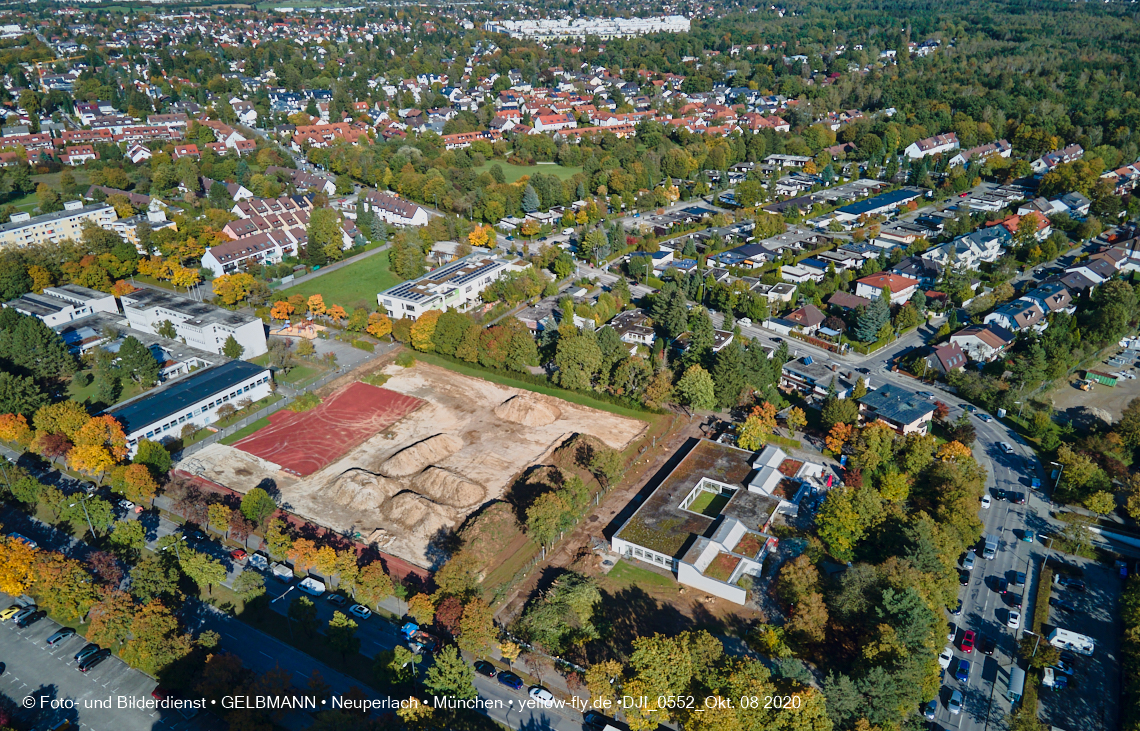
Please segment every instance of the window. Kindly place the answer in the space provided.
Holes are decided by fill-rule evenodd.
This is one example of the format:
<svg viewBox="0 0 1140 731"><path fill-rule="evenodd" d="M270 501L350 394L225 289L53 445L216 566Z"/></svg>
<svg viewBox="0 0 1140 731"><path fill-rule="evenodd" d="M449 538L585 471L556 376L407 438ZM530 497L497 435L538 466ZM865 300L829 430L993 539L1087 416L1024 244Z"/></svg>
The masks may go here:
<svg viewBox="0 0 1140 731"><path fill-rule="evenodd" d="M163 426L163 431L168 431L170 428L170 424L167 424Z"/></svg>
<svg viewBox="0 0 1140 731"><path fill-rule="evenodd" d="M222 400L223 402L227 402L230 398L229 396L225 396Z"/></svg>
<svg viewBox="0 0 1140 731"><path fill-rule="evenodd" d="M180 423L180 424L185 422L187 417L185 416L183 416L178 419L178 423Z"/></svg>
<svg viewBox="0 0 1140 731"><path fill-rule="evenodd" d="M249 392L249 391L251 387L250 385L246 385L243 390L243 392Z"/></svg>

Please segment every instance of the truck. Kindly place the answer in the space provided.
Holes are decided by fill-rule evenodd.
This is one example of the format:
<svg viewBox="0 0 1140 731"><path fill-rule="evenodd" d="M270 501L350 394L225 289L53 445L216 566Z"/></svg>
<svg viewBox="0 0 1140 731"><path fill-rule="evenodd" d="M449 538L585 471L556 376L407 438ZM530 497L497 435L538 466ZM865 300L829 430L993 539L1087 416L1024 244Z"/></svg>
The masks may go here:
<svg viewBox="0 0 1140 731"><path fill-rule="evenodd" d="M307 577L299 583L298 588L302 591L313 596L320 596L327 590L324 582L313 577Z"/></svg>
<svg viewBox="0 0 1140 731"><path fill-rule="evenodd" d="M280 580L286 583L290 583L294 577L292 569L286 565L276 562L274 562L271 567L271 573Z"/></svg>
<svg viewBox="0 0 1140 731"><path fill-rule="evenodd" d="M1047 637L1050 644L1062 650L1070 650L1088 656L1093 655L1095 650L1095 640L1085 635L1059 628L1055 628Z"/></svg>
<svg viewBox="0 0 1140 731"><path fill-rule="evenodd" d="M983 553L983 557L987 560L991 560L995 558L998 548L999 541L998 536L991 534L985 534L984 539L985 543Z"/></svg>

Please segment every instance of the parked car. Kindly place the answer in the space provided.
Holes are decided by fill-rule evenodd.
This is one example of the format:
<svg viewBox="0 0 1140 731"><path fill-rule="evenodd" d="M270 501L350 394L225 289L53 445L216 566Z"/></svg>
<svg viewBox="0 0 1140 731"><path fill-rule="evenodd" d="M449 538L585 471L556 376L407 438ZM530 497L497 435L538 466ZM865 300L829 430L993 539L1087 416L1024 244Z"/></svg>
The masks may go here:
<svg viewBox="0 0 1140 731"><path fill-rule="evenodd" d="M982 636L979 646L980 650L986 655L992 655L995 649L996 643L992 637L988 636Z"/></svg>
<svg viewBox="0 0 1140 731"><path fill-rule="evenodd" d="M1061 660L1060 660L1053 666L1055 670L1070 676L1073 675L1074 671L1072 665L1068 664Z"/></svg>
<svg viewBox="0 0 1140 731"><path fill-rule="evenodd" d="M955 622L949 622L948 625L948 629L947 640L951 642L955 640L957 633L958 628Z"/></svg>
<svg viewBox="0 0 1140 731"><path fill-rule="evenodd" d="M986 423L992 422L993 418L987 414L983 413L978 413L978 418Z"/></svg>
<svg viewBox="0 0 1140 731"><path fill-rule="evenodd" d="M486 677L491 678L495 677L497 673L497 670L493 664L484 660L479 660L474 663L474 668L477 673Z"/></svg>
<svg viewBox="0 0 1140 731"><path fill-rule="evenodd" d="M129 513L135 509L135 504L129 500L123 499L118 502L118 506Z"/></svg>
<svg viewBox="0 0 1140 731"><path fill-rule="evenodd" d="M954 657L953 648L947 645L938 657L938 661L940 666L943 670L947 669L951 663Z"/></svg>
<svg viewBox="0 0 1140 731"><path fill-rule="evenodd" d="M920 391L915 394L929 400L935 397L933 393L926 391Z"/></svg>
<svg viewBox="0 0 1140 731"><path fill-rule="evenodd" d="M991 505L991 499L989 495L983 495L981 499L981 507L984 509L990 509Z"/></svg>
<svg viewBox="0 0 1140 731"><path fill-rule="evenodd" d="M587 728L591 731L603 731L607 726L611 726L615 724L613 720L597 711L589 710L583 716L583 720Z"/></svg>
<svg viewBox="0 0 1140 731"><path fill-rule="evenodd" d="M85 673L105 661L112 654L109 649L103 648L92 654L77 665L77 669L81 672Z"/></svg>
<svg viewBox="0 0 1140 731"><path fill-rule="evenodd" d="M999 447L1007 454L1012 454L1014 451L1013 447L1007 442L999 442Z"/></svg>
<svg viewBox="0 0 1140 731"><path fill-rule="evenodd" d="M959 581L961 586L968 586L970 581L970 574L965 571L959 571Z"/></svg>
<svg viewBox="0 0 1140 731"><path fill-rule="evenodd" d="M1013 492L1009 494L1008 500L1013 503L1021 505L1025 505L1025 494L1021 492Z"/></svg>
<svg viewBox="0 0 1140 731"><path fill-rule="evenodd" d="M1049 604L1065 612L1077 612L1077 607L1070 602L1056 597L1050 597Z"/></svg>
<svg viewBox="0 0 1140 731"><path fill-rule="evenodd" d="M362 620L366 620L372 615L372 611L366 606L362 604L355 604L349 609L349 613L357 617Z"/></svg>
<svg viewBox="0 0 1140 731"><path fill-rule="evenodd" d="M1020 612L1016 611L1010 610L1008 614L1007 622L1007 626L1012 629L1018 629L1020 626L1021 616Z"/></svg>
<svg viewBox="0 0 1140 731"><path fill-rule="evenodd" d="M952 615L957 616L961 614L963 606L962 600L959 598L955 607L949 610Z"/></svg>
<svg viewBox="0 0 1140 731"><path fill-rule="evenodd" d="M0 612L0 621L7 621L24 609L23 605L14 604Z"/></svg>
<svg viewBox="0 0 1140 731"><path fill-rule="evenodd" d="M548 707L553 706L555 700L553 694L547 689L541 686L536 685L529 688L528 693L530 697L540 704Z"/></svg>
<svg viewBox="0 0 1140 731"><path fill-rule="evenodd" d="M1034 541L1035 535L1034 531L1030 530L1024 530L1022 533L1022 541L1031 543Z"/></svg>
<svg viewBox="0 0 1140 731"><path fill-rule="evenodd" d="M335 606L343 607L347 604L347 600L344 596L339 594L332 593L327 595L326 600L327 601Z"/></svg>
<svg viewBox="0 0 1140 731"><path fill-rule="evenodd" d="M74 628L68 627L63 627L47 638L46 643L49 646L54 646L62 641L75 635L76 633Z"/></svg>
<svg viewBox="0 0 1140 731"><path fill-rule="evenodd" d="M1002 501L1007 500L1008 498L1006 491L1001 489L995 489L994 494L997 500Z"/></svg>
<svg viewBox="0 0 1140 731"><path fill-rule="evenodd" d="M958 690L953 690L947 704L947 707L950 713L956 715L960 713L962 709L962 702L963 698L961 692Z"/></svg>
<svg viewBox="0 0 1140 731"><path fill-rule="evenodd" d="M972 653L974 648L976 635L974 631L970 630L965 630L963 634L960 647L961 646L962 651L968 654Z"/></svg>
<svg viewBox="0 0 1140 731"><path fill-rule="evenodd" d="M937 699L933 699L924 706L923 714L926 719L934 721L937 708Z"/></svg>
<svg viewBox="0 0 1140 731"><path fill-rule="evenodd" d="M88 643L74 655L75 662L79 663L101 649L98 644L92 643Z"/></svg>
<svg viewBox="0 0 1140 731"><path fill-rule="evenodd" d="M33 608L33 611L20 617L16 622L16 625L21 628L27 627L32 625L46 617L46 611Z"/></svg>
<svg viewBox="0 0 1140 731"><path fill-rule="evenodd" d="M968 550L964 555L962 562L962 565L965 570L969 572L974 569L976 561L976 555L972 550Z"/></svg>
<svg viewBox="0 0 1140 731"><path fill-rule="evenodd" d="M955 674L955 678L960 681L964 682L968 681L971 667L970 661L963 659L959 659L958 662Z"/></svg>
<svg viewBox="0 0 1140 731"><path fill-rule="evenodd" d="M247 552L243 549L239 548L230 552L229 556L233 561L237 562L241 562L245 560L248 556Z"/></svg>
<svg viewBox="0 0 1140 731"><path fill-rule="evenodd" d="M523 687L523 683L520 677L509 671L500 672L496 677L498 681L502 684L513 689L518 690Z"/></svg>

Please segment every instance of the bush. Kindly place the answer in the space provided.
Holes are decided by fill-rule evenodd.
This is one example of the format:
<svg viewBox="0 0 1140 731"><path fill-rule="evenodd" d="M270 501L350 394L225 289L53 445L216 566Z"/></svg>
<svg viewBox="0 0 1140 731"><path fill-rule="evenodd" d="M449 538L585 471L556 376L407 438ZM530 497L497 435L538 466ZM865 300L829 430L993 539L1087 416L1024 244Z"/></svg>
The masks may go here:
<svg viewBox="0 0 1140 731"><path fill-rule="evenodd" d="M406 368L412 367L416 361L415 356L410 351L404 350L395 358L395 364L401 367Z"/></svg>
<svg viewBox="0 0 1140 731"><path fill-rule="evenodd" d="M352 346L367 352L375 352L375 344L365 340L355 339L350 342Z"/></svg>
<svg viewBox="0 0 1140 731"><path fill-rule="evenodd" d="M295 399L287 408L295 412L303 412L316 407L321 403L320 399L314 393L306 392Z"/></svg>

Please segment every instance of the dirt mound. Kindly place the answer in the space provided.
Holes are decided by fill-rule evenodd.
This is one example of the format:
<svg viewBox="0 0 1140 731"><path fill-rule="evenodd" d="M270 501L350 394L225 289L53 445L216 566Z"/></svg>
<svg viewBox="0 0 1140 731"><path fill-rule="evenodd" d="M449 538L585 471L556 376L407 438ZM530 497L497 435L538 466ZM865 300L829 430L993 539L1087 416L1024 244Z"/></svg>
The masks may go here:
<svg viewBox="0 0 1140 731"><path fill-rule="evenodd" d="M430 467L412 479L412 486L417 492L430 498L438 503L457 508L464 508L481 503L487 497L485 487L449 470L437 467Z"/></svg>
<svg viewBox="0 0 1140 731"><path fill-rule="evenodd" d="M322 489L321 493L337 504L356 509L378 509L384 501L397 494L401 488L399 484L387 478L362 469L352 469L343 473Z"/></svg>
<svg viewBox="0 0 1140 731"><path fill-rule="evenodd" d="M395 496L384 507L388 519L400 527L429 536L434 535L440 528L449 528L454 525L455 519L448 509L421 495L408 491Z"/></svg>
<svg viewBox="0 0 1140 731"><path fill-rule="evenodd" d="M541 400L536 394L519 394L508 399L494 409L494 413L501 419L526 426L537 427L549 425L561 417L561 410L554 405Z"/></svg>
<svg viewBox="0 0 1140 731"><path fill-rule="evenodd" d="M448 434L438 434L400 451L385 461L378 470L382 474L389 477L407 477L418 473L426 467L437 463L462 449L464 444L458 437Z"/></svg>

